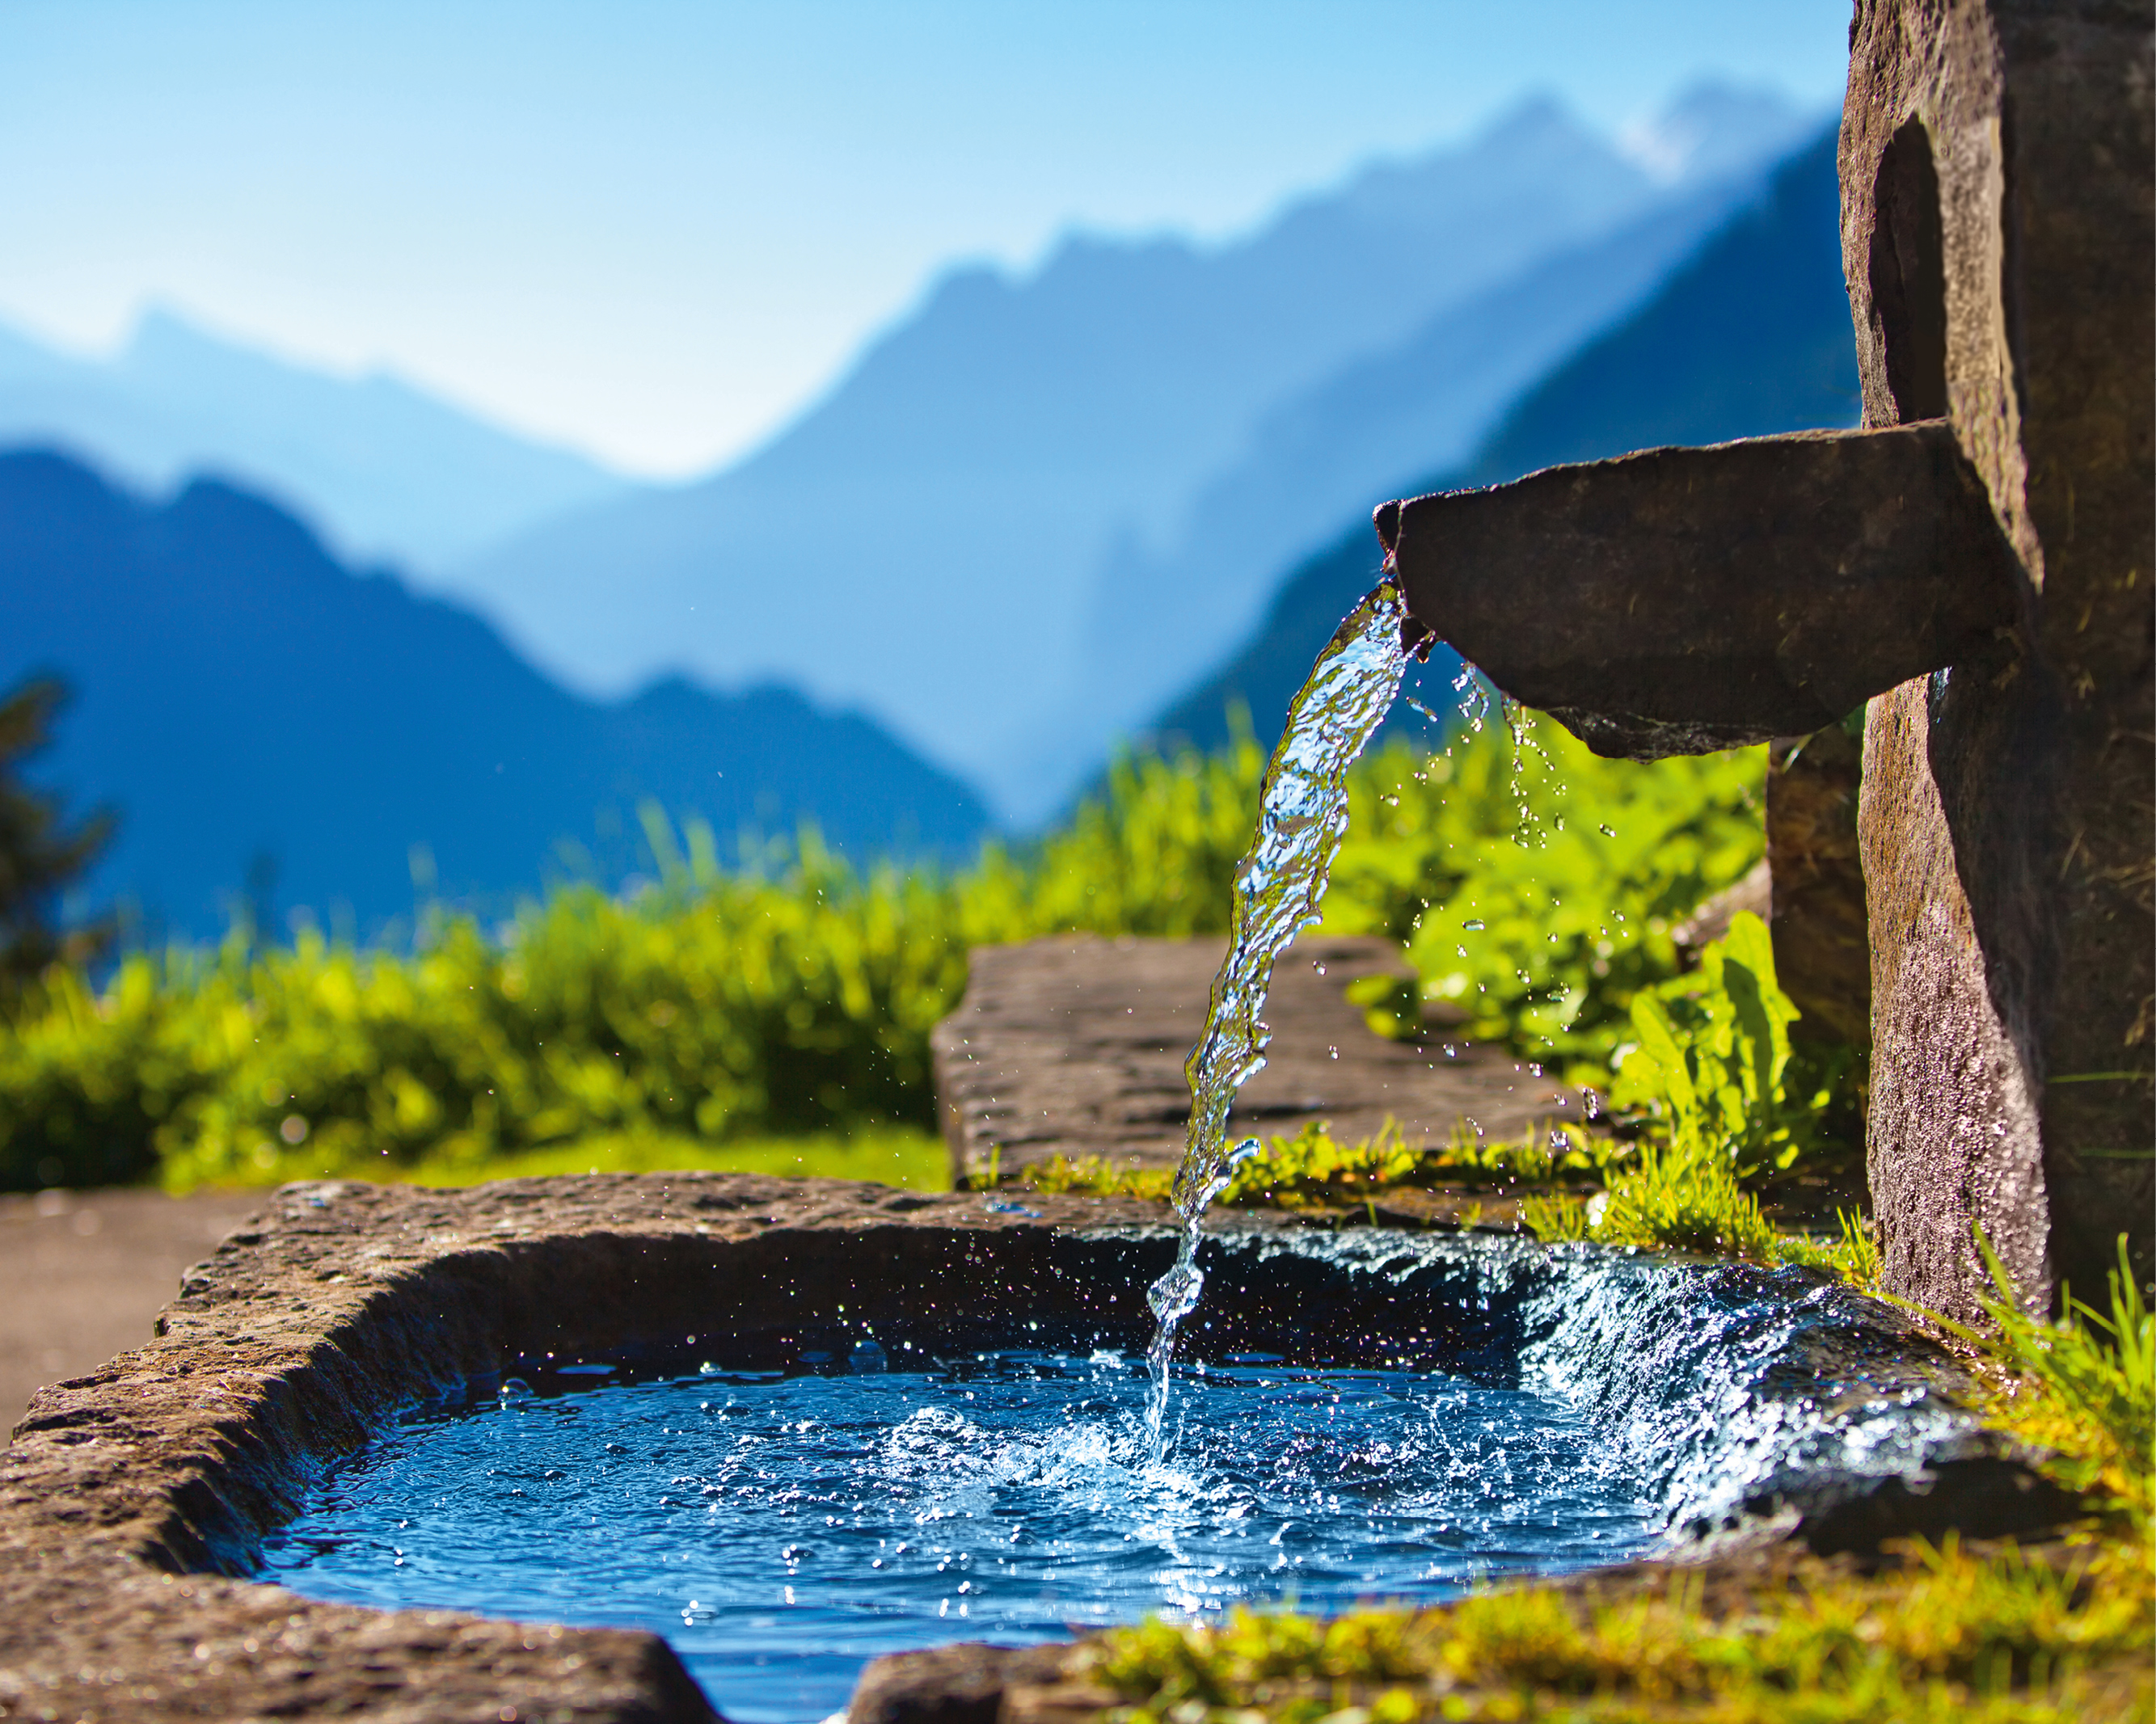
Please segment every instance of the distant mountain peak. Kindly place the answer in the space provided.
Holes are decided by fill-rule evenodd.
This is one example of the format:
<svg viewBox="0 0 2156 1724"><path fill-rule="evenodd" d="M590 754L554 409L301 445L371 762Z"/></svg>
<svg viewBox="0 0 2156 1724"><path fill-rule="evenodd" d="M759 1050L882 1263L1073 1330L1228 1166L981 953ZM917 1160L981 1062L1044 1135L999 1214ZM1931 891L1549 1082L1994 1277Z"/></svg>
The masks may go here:
<svg viewBox="0 0 2156 1724"><path fill-rule="evenodd" d="M1661 186L1700 183L1748 169L1796 146L1825 119L1823 114L1799 107L1770 86L1742 86L1721 80L1705 80L1685 88L1660 114L1623 128L1616 141L1621 153Z"/></svg>
<svg viewBox="0 0 2156 1724"><path fill-rule="evenodd" d="M634 485L576 453L529 439L476 417L378 367L355 377L336 373L203 326L186 312L154 302L143 310L121 350L106 359L71 355L0 328L0 446L59 444L76 450L133 488L166 491L199 471L224 474L304 513L342 553L431 572L557 514L626 495Z"/></svg>

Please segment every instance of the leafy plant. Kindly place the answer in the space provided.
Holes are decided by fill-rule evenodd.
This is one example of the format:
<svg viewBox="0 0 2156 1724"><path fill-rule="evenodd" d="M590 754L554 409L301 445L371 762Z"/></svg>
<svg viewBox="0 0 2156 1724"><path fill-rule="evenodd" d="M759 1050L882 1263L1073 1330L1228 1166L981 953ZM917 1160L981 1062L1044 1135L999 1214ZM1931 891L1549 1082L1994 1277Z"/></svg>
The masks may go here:
<svg viewBox="0 0 2156 1724"><path fill-rule="evenodd" d="M2010 1277L1979 1226L1974 1237L1994 1284L1994 1295L1981 1301L1991 1327L1979 1331L1927 1311L1929 1320L1982 1351L1996 1368L1990 1414L2000 1424L2056 1456L2052 1469L2076 1489L2101 1491L2147 1532L2151 1512L2151 1475L2156 1471L2156 1314L2150 1311L2132 1270L2126 1234L2118 1238L2118 1268L2107 1275L2109 1311L2102 1314L2061 1288L2059 1316L2051 1321L2032 1316L2024 1307Z"/></svg>
<svg viewBox="0 0 2156 1724"><path fill-rule="evenodd" d="M1610 1099L1614 1107L1639 1104L1651 1119L1653 1134L1686 1161L1725 1162L1738 1179L1787 1170L1800 1152L1803 1113L1789 1106L1783 1085L1791 1056L1788 1026L1799 1014L1779 987L1769 934L1761 918L1746 911L1733 917L1727 937L1704 948L1698 972L1635 994L1630 1012L1638 1044L1622 1057Z"/></svg>
<svg viewBox="0 0 2156 1724"><path fill-rule="evenodd" d="M1366 761L1352 780L1349 834L1334 865L1324 924L1331 931L1378 933L1402 942L1420 979L1423 1007L1461 1039L1502 1045L1518 1057L1557 1063L1587 1082L1604 1082L1609 1056L1628 1034L1632 998L1680 974L1671 930L1704 899L1740 878L1761 855L1764 750L1642 763L1602 759L1554 723L1522 712L1508 725L1463 732L1435 756L1397 743ZM1406 1031L1421 1028L1420 1016L1390 1013Z"/></svg>
<svg viewBox="0 0 2156 1724"><path fill-rule="evenodd" d="M1031 845L992 845L959 870L848 868L807 832L792 844L757 846L723 869L711 832L644 813L658 883L629 900L568 886L494 931L450 912L430 913L414 950L362 952L308 936L282 949L236 937L220 948L130 955L101 990L63 965L16 1000L0 1040L0 1187L160 1177L172 1186L359 1171L471 1175L588 1139L711 1146L790 1136L933 1127L929 1033L963 993L968 947L1068 931L1185 936L1224 931L1232 873L1250 834L1263 756L1246 734L1215 755L1130 753L1063 825ZM1423 996L1365 1003L1405 1032L1419 1028L1424 998L1443 1007L1428 906L1467 938L1468 901L1495 901L1522 858L1543 883L1517 894L1522 919L1444 965L1479 978L1470 988L1489 1022L1546 1011L1539 995L1580 945L1527 939L1528 911L1558 895L1609 936L1603 971L1581 987L1568 1044L1606 1054L1631 990L1676 973L1664 921L1749 865L1759 845L1750 757L1643 768L1596 761L1561 738L1530 745L1520 774L1508 737L1465 737L1436 759L1399 745L1362 762L1351 781L1358 823L1336 868L1331 926L1395 929L1417 941ZM1546 821L1518 845L1518 791L1548 761L1565 770ZM1613 850L1581 809L1628 833Z"/></svg>

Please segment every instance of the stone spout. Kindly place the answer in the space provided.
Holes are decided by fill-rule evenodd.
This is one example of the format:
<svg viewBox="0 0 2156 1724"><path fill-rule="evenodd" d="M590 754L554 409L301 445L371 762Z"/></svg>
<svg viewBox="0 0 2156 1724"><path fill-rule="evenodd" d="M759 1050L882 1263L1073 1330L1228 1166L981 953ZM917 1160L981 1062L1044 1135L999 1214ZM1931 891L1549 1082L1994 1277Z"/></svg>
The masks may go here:
<svg viewBox="0 0 2156 1724"><path fill-rule="evenodd" d="M2010 650L2024 613L2025 577L1947 422L1933 420L1885 428L1764 437L1705 448L1662 448L1591 464L1553 467L1507 485L1383 504L1374 518L1412 616L1523 705L1550 713L1602 755L1647 760L1815 732L1912 677Z"/></svg>

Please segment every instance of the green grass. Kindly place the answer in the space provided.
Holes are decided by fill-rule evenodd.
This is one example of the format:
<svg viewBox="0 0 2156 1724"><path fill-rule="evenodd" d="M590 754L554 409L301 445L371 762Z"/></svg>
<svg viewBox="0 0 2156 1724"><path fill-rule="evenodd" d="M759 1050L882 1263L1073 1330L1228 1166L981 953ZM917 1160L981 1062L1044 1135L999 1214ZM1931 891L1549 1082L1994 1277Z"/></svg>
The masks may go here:
<svg viewBox="0 0 2156 1724"><path fill-rule="evenodd" d="M726 869L708 829L680 834L649 810L646 831L660 885L631 900L565 887L498 928L431 912L413 951L357 950L307 936L291 945L132 954L103 988L62 965L13 1003L0 1034L0 1189L159 1179L173 1188L275 1179L295 1158L398 1177L475 1177L598 1140L725 1147L934 1126L928 1033L960 998L968 947L1069 931L1176 936L1224 931L1231 876L1250 833L1262 755L1248 740L1215 755L1129 756L1062 828L1029 847L991 847L963 870L849 870L808 836L792 847L753 846ZM1553 729L1528 736L1517 772L1510 738L1486 733L1437 757L1395 746L1360 762L1350 782L1355 824L1336 864L1327 926L1403 939L1420 979L1403 994L1365 1001L1373 1020L1399 1029L1430 1003L1468 1018L1461 1032L1585 1064L1606 1079L1635 993L1676 974L1668 927L1702 896L1743 874L1759 852L1758 752L1646 766L1599 761Z"/></svg>
<svg viewBox="0 0 2156 1724"><path fill-rule="evenodd" d="M1982 1552L1921 1547L1906 1568L1867 1577L1809 1564L1712 1606L1681 1576L1656 1588L1594 1598L1530 1586L1493 1589L1434 1611L1361 1611L1329 1620L1237 1610L1219 1625L1147 1624L1103 1635L1087 1661L1086 1677L1123 1697L1106 1715L1111 1724L1414 1724L1419 1720L1715 1720L1733 1724L1869 1724L1967 1718L2031 1724L2148 1716L2150 1585L2146 1557L2123 1546L2088 1549L2062 1562L2029 1557L2013 1549Z"/></svg>
<svg viewBox="0 0 2156 1724"><path fill-rule="evenodd" d="M400 1182L453 1187L493 1179L598 1173L703 1171L868 1181L916 1190L947 1191L952 1184L949 1149L941 1138L916 1128L864 1128L852 1134L824 1133L710 1143L693 1138L616 1134L580 1138L564 1144L459 1164L435 1157L394 1172ZM283 1153L261 1172L263 1183L321 1178L382 1178L364 1155L334 1158L306 1154L304 1148Z"/></svg>

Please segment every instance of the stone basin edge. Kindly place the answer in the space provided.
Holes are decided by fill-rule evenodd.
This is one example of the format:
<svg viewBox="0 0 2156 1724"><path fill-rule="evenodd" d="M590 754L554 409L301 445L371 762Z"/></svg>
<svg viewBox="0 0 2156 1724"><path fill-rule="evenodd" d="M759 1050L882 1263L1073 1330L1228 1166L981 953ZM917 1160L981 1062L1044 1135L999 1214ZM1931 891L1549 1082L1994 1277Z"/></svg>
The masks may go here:
<svg viewBox="0 0 2156 1724"><path fill-rule="evenodd" d="M968 1278L993 1238L1007 1298L1012 1275L1050 1307L1128 1326L1142 1317L1142 1285L1076 1287L1056 1270L1054 1243L1075 1235L1157 1251L1167 1238L1164 1207L1129 1200L1029 1195L1022 1205L844 1182L689 1173L567 1177L443 1189L321 1180L284 1187L185 1279L148 1345L36 1395L0 1460L0 1719L247 1718L332 1715L385 1720L703 1721L717 1716L663 1638L646 1632L511 1623L450 1611L383 1610L316 1602L239 1575L327 1467L364 1444L387 1413L495 1379L518 1359L619 1349L624 1336L690 1337L721 1299L730 1324L773 1333L829 1321L800 1311L788 1287L822 1260L850 1279L822 1284L823 1301L858 1287L864 1308L968 1321ZM1820 1480L1698 1544L1691 1559L1824 1532L1847 1547L1941 1520L2006 1521L1999 1532L2056 1523L2070 1509L2040 1488L2025 1459L1973 1435L1929 1480L1851 1493ZM993 1724L1006 1681L1050 1682L1063 1647L966 1660L950 1648L876 1661L855 1697L855 1724L935 1714L949 1724ZM1907 1324L1879 1306L1888 1345L1925 1352ZM1237 1214L1236 1231L1291 1229L1287 1218ZM1943 1354L1933 1356L1943 1389L1958 1389Z"/></svg>

